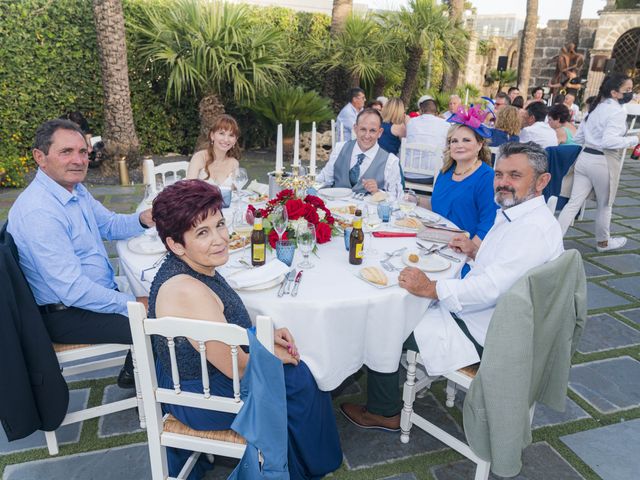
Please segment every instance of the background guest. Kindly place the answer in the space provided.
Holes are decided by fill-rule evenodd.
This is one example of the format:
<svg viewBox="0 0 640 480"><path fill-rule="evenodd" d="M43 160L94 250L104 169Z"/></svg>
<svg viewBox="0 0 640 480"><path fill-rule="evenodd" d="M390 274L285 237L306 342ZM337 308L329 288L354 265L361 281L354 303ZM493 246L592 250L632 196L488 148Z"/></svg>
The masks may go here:
<svg viewBox="0 0 640 480"><path fill-rule="evenodd" d="M511 106L504 106L498 113L495 125L491 132L491 147L496 147L508 142L518 142L521 129L521 123L520 112L518 108Z"/></svg>
<svg viewBox="0 0 640 480"><path fill-rule="evenodd" d="M531 141L536 143L544 148L551 146L558 146L558 140L555 132L545 121L548 110L546 105L541 101L537 101L532 103L523 111L522 116L523 128L520 133L520 141L524 143Z"/></svg>
<svg viewBox="0 0 640 480"><path fill-rule="evenodd" d="M400 98L391 98L386 104L381 112L383 121L382 126L383 132L378 142L381 147L390 153L397 155L399 154L401 139L406 136L406 118L404 103Z"/></svg>
<svg viewBox="0 0 640 480"><path fill-rule="evenodd" d="M574 136L576 132L576 127L570 123L570 110L563 104L554 104L548 111L548 124L556 133L559 145L575 145Z"/></svg>
<svg viewBox="0 0 640 480"><path fill-rule="evenodd" d="M348 95L350 101L345 105L337 116L336 127L337 139L340 141L348 141L352 139L352 128L356 122L356 118L359 112L362 111L366 102L366 98L364 90L358 87L350 88Z"/></svg>

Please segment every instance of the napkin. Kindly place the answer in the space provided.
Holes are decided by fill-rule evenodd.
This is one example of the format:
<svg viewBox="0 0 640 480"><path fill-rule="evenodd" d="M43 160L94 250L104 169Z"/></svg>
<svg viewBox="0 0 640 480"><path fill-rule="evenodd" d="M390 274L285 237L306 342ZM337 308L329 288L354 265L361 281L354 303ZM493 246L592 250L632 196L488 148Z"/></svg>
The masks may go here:
<svg viewBox="0 0 640 480"><path fill-rule="evenodd" d="M269 193L269 186L266 184L258 182L254 179L247 187L247 190L254 192L260 195L268 195Z"/></svg>
<svg viewBox="0 0 640 480"><path fill-rule="evenodd" d="M381 231L377 231L372 233L373 236L377 238L386 238L407 237L415 237L418 235L415 233L401 232Z"/></svg>
<svg viewBox="0 0 640 480"><path fill-rule="evenodd" d="M289 272L290 268L284 263L276 259L274 259L262 266L242 271L226 277L226 280L232 288L237 289L246 288L265 284L276 279Z"/></svg>

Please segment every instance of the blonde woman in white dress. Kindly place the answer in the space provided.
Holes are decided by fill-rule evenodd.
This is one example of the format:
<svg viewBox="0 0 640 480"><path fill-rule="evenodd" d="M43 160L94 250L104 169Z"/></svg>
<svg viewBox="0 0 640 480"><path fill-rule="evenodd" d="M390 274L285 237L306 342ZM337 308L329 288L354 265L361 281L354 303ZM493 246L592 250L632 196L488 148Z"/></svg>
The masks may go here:
<svg viewBox="0 0 640 480"><path fill-rule="evenodd" d="M209 148L196 152L191 159L186 177L188 179L200 179L217 186L231 189L233 185L233 176L239 165L240 151L237 141L240 133L237 121L231 116L223 114L216 121L209 132Z"/></svg>

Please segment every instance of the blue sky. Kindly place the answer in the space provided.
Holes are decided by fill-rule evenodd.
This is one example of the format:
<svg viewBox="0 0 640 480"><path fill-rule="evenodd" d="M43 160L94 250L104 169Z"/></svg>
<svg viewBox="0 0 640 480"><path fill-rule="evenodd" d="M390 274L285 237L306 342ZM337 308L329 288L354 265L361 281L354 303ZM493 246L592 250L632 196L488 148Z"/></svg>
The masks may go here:
<svg viewBox="0 0 640 480"><path fill-rule="evenodd" d="M513 13L524 17L526 13L526 0L471 0L479 14L508 14ZM546 25L547 20L552 19L567 19L570 11L571 0L539 0L539 4L538 13L540 18L539 25ZM597 11L603 8L606 3L606 0L584 0L583 13L583 18L597 18ZM406 0L364 0L368 5L376 7L389 7L406 4ZM356 3L360 0L355 0Z"/></svg>

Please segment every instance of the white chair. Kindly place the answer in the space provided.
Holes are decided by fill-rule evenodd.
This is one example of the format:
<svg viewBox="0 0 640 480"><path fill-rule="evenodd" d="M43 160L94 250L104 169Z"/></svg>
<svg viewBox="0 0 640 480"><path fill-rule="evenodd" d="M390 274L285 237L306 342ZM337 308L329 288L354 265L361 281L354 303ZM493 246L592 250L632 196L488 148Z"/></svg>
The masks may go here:
<svg viewBox="0 0 640 480"><path fill-rule="evenodd" d="M119 366L123 364L125 357L131 346L120 344L98 344L94 345L80 344L54 344L53 345L58 361L63 367L63 374L66 378L83 373ZM134 375L136 386L136 396L102 405L68 413L63 420L60 427L70 424L137 407L141 429L145 427L144 411L142 407L142 396L139 385L134 355ZM60 452L55 431L44 432L48 450L50 455L56 455ZM120 353L124 354L116 357L97 359L97 357L115 353ZM64 366L63 364L80 360L85 362L70 366Z"/></svg>
<svg viewBox="0 0 640 480"><path fill-rule="evenodd" d="M247 330L236 325L172 317L146 319L146 310L141 303L129 302L129 318L137 357L144 405L147 416L147 431L152 474L153 480L168 479L166 447L173 447L193 451L177 478L187 478L201 453L221 455L241 459L247 446L245 440L234 431L198 431L186 426L170 415L163 416L160 403L164 403L238 414L243 404L240 395L240 384L237 353L239 345L249 345ZM205 343L211 340L222 342L231 346L234 398L216 396L210 392ZM181 391L173 337L184 336L198 342L201 362L201 370L204 390L201 394ZM173 389L159 388L156 373L151 343L151 335L167 336L171 362ZM256 320L257 337L268 350L273 352L274 331L270 317L258 316Z"/></svg>
<svg viewBox="0 0 640 480"><path fill-rule="evenodd" d="M547 206L553 215L555 215L556 207L557 207L558 197L554 195L551 195L548 199L546 203Z"/></svg>
<svg viewBox="0 0 640 480"><path fill-rule="evenodd" d="M428 192L432 192L437 177L442 166L443 158L443 152L435 146L421 143L407 143L404 137L401 142L400 156L399 158L405 177L405 188Z"/></svg>
<svg viewBox="0 0 640 480"><path fill-rule="evenodd" d="M157 193L158 187L163 187L182 179L186 178L187 171L189 166L189 161L178 161L176 162L169 162L158 165L154 165L153 172L153 178L148 180L150 186L153 193Z"/></svg>

